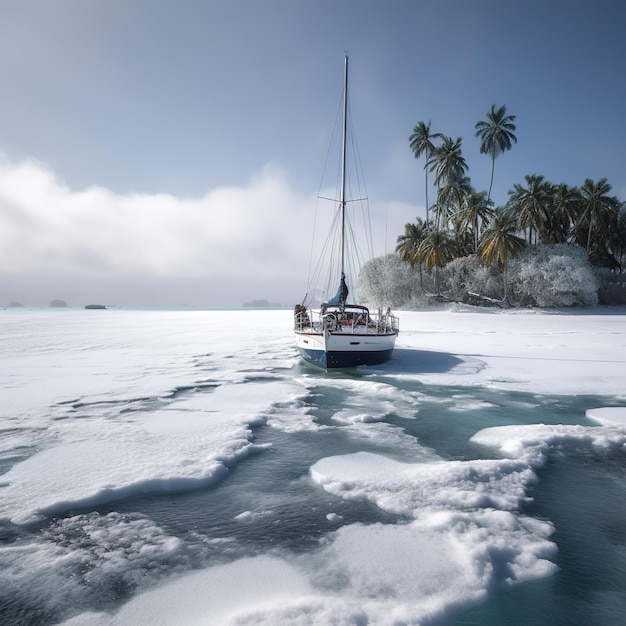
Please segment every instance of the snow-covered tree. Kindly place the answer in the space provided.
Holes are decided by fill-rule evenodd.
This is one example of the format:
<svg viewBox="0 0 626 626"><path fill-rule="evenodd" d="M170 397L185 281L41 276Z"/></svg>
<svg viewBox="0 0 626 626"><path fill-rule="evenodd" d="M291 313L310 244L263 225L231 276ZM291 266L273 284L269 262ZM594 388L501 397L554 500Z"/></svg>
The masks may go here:
<svg viewBox="0 0 626 626"><path fill-rule="evenodd" d="M509 296L508 304L515 306L562 307L597 305L600 282L597 272L589 264L586 251L578 246L567 244L541 244L530 248L517 258L510 261L507 277ZM434 293L434 280L431 272L424 272L421 281L417 269L404 262L395 253L373 259L364 265L359 276L357 292L360 299L373 307L386 306L410 308L428 304ZM503 291L503 274L495 267L484 265L476 255L451 260L441 271L441 295L454 301L478 303L500 302Z"/></svg>
<svg viewBox="0 0 626 626"><path fill-rule="evenodd" d="M511 265L509 277L512 303L523 306L554 307L591 306L598 304L598 294L599 282L588 262L586 250L567 244L544 244L529 249L527 253L515 260Z"/></svg>
<svg viewBox="0 0 626 626"><path fill-rule="evenodd" d="M446 296L454 300L465 302L474 300L476 296L488 299L500 299L503 289L502 274L494 267L484 265L476 254L451 260L443 269L443 291Z"/></svg>
<svg viewBox="0 0 626 626"><path fill-rule="evenodd" d="M391 306L395 308L411 306L413 301L418 295L420 291L419 284L419 275L417 269L411 267L409 263L400 260L398 254L387 254L389 255L374 258L363 265L358 278L357 292L359 300L367 303L373 308Z"/></svg>

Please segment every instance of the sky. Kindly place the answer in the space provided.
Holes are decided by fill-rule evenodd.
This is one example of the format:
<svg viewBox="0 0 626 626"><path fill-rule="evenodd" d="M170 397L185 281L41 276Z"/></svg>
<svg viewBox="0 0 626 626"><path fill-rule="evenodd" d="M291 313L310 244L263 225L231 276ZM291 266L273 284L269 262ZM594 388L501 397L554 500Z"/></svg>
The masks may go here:
<svg viewBox="0 0 626 626"><path fill-rule="evenodd" d="M423 161L414 159L407 140L418 121L431 121L433 131L460 138L474 188L488 189L491 160L480 153L474 127L494 103L516 117L518 143L496 161L492 197L498 205L506 202L508 190L530 173L573 185L606 177L619 200L626 200L625 41L626 6L614 1L391 0L383 3L370 0L150 0L2 0L0 14L0 306L16 301L28 306L46 306L55 298L74 306L96 303L136 306L237 306L256 298L291 305L301 300L306 288L316 202L342 88L344 53L350 55L350 101L372 214L377 255L392 251L406 223L425 216Z"/></svg>

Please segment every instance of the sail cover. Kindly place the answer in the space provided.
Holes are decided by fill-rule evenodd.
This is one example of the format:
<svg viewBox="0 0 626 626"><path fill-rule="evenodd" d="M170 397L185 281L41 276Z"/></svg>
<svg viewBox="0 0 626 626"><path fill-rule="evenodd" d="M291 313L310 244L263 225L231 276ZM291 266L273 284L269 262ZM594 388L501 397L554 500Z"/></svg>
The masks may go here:
<svg viewBox="0 0 626 626"><path fill-rule="evenodd" d="M342 274L339 287L336 293L332 298L328 300L326 304L331 305L340 305L345 304L348 296L349 291L345 280L345 276L342 272Z"/></svg>

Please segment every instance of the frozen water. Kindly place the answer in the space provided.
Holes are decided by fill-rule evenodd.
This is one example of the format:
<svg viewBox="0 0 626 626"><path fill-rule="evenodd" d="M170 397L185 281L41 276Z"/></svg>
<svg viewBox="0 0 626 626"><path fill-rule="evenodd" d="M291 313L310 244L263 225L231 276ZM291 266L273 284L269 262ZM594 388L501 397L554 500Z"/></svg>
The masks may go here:
<svg viewBox="0 0 626 626"><path fill-rule="evenodd" d="M603 546L626 543L617 502L624 502L626 311L600 309L583 312L491 312L460 308L406 312L393 360L383 366L327 374L301 363L292 346L290 311L156 311L0 310L0 622L15 624L201 624L451 624L482 611L479 624L500 623L496 609L541 588L542 599L523 610L557 612L557 606L577 606L581 584L593 600L578 607L579 615L602 615L602 624L619 624L619 615L596 584L611 570L611 590L626 592L626 554ZM605 513L602 520L589 516L581 529L567 511L577 506L566 494L575 492L580 517L585 504ZM553 579L571 587L558 593L542 581ZM579 569L580 549L596 570ZM591 557L602 552L602 564Z"/></svg>

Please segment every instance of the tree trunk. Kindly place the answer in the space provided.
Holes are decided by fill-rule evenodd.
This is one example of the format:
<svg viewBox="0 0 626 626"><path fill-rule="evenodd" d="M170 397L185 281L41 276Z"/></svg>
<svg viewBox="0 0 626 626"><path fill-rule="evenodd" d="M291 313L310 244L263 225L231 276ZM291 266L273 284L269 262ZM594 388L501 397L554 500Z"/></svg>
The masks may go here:
<svg viewBox="0 0 626 626"><path fill-rule="evenodd" d="M494 174L495 164L495 156L492 155L492 163L491 176L489 189L488 194L488 202L489 202L491 194Z"/></svg>
<svg viewBox="0 0 626 626"><path fill-rule="evenodd" d="M427 159L427 162L425 170L425 183L426 205L426 225L430 224L429 223L429 212L428 191L428 155L426 155Z"/></svg>
<svg viewBox="0 0 626 626"><path fill-rule="evenodd" d="M509 305L508 291L507 276L506 265L504 265L502 269L503 281L503 300L506 305Z"/></svg>

